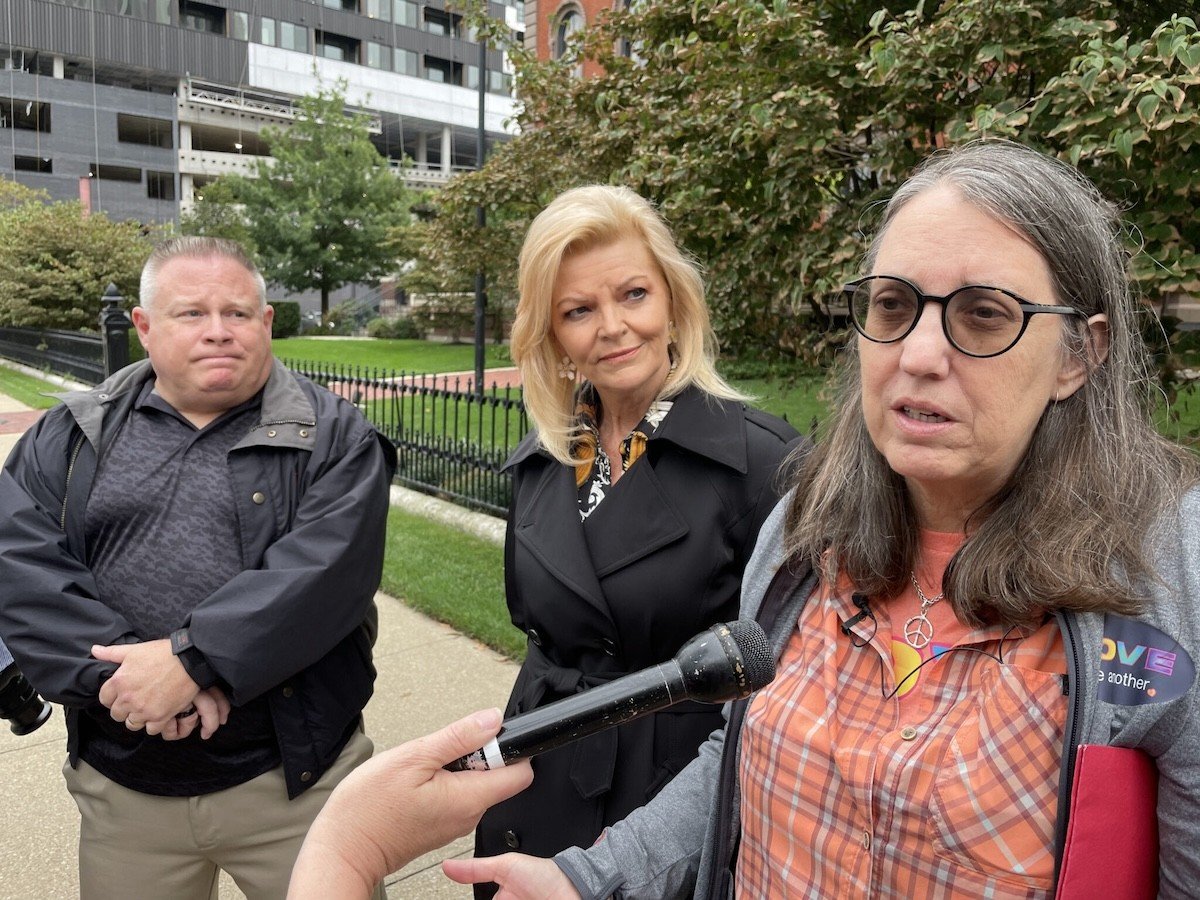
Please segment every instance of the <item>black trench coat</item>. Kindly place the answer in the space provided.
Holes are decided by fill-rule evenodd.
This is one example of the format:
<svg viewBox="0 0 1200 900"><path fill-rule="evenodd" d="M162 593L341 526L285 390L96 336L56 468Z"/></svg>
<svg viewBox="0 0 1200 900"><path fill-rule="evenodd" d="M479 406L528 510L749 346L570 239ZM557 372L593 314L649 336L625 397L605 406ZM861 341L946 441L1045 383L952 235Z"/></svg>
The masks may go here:
<svg viewBox="0 0 1200 900"><path fill-rule="evenodd" d="M505 716L520 713L671 658L686 640L713 624L737 618L741 577L759 529L784 489L779 466L800 437L789 424L739 403L715 399L692 387L681 392L659 429L648 439L646 453L622 477L584 524L580 519L573 471L540 451L535 434L526 437L506 464L514 476L505 552L506 594L513 623L527 634L528 656L517 677ZM691 760L701 742L721 723L720 706L689 701L534 758L535 780L530 788L487 812L476 833L476 855L487 856L517 850L546 858L571 845L589 846L604 828L645 803Z"/></svg>

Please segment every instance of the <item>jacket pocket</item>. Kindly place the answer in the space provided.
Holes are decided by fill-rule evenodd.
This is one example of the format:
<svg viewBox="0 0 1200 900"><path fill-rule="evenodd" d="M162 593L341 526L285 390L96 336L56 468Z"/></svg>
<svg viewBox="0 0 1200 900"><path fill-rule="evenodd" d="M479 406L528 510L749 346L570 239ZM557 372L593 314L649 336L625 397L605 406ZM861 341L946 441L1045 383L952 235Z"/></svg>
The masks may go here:
<svg viewBox="0 0 1200 900"><path fill-rule="evenodd" d="M957 864L1001 882L1049 891L1052 885L1054 864L1053 844L1066 705L1059 675L1002 664L984 669L976 705L951 740L935 781L930 813L934 828L934 851Z"/></svg>

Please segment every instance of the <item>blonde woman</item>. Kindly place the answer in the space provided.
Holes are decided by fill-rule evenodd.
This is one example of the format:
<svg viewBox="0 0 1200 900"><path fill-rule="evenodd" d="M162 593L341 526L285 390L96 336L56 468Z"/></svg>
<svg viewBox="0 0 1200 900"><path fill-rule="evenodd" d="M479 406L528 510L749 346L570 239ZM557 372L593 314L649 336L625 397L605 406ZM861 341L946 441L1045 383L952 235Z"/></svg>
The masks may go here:
<svg viewBox="0 0 1200 900"><path fill-rule="evenodd" d="M699 275L651 204L626 188L593 186L570 190L553 201L532 223L520 257L520 297L512 339L513 354L522 372L527 407L535 426L507 463L514 485L506 545L507 600L514 624L528 636L528 651L506 713L521 713L669 658L685 640L715 622L736 618L741 578L761 524L780 496L779 466L799 436L787 423L751 409L714 369L715 345ZM588 845L608 826L648 800L693 758L698 746L721 720L717 707L687 703L534 759L534 786L486 814L477 833L477 853L483 857L515 849L546 857L574 844Z"/></svg>

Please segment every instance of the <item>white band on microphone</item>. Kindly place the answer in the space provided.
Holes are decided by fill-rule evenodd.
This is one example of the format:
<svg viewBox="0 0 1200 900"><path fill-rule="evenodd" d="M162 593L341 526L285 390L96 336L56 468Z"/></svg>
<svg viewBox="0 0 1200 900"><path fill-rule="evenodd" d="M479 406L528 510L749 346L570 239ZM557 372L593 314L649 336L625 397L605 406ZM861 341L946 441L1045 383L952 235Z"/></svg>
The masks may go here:
<svg viewBox="0 0 1200 900"><path fill-rule="evenodd" d="M486 764L486 768L490 770L505 767L505 763L497 738L493 737L480 751Z"/></svg>

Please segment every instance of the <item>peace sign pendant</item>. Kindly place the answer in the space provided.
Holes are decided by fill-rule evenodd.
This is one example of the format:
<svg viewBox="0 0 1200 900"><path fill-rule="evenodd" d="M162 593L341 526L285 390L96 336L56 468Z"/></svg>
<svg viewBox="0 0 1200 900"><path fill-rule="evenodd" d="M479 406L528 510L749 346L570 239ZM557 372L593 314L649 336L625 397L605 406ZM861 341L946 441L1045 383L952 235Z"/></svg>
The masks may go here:
<svg viewBox="0 0 1200 900"><path fill-rule="evenodd" d="M904 628L904 636L907 643L915 649L922 649L931 641L933 634L933 625L923 612L906 620Z"/></svg>

